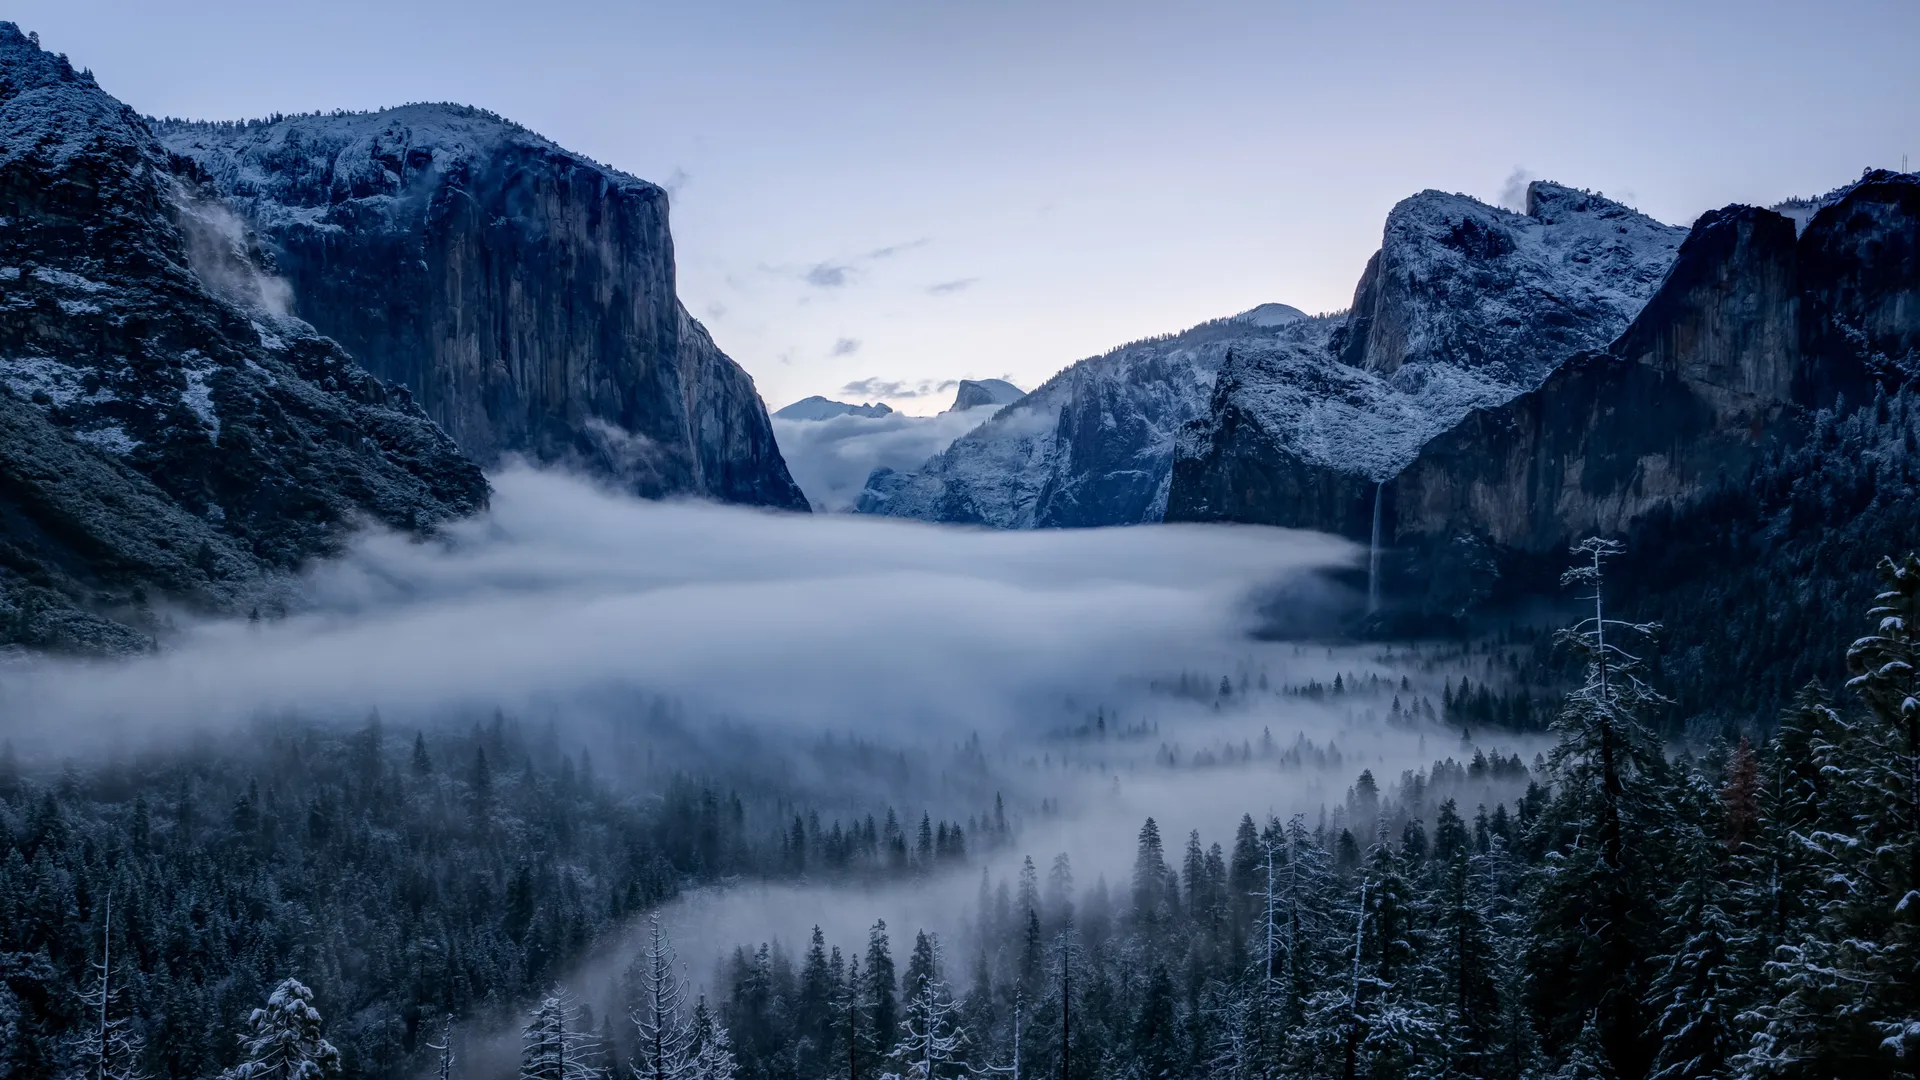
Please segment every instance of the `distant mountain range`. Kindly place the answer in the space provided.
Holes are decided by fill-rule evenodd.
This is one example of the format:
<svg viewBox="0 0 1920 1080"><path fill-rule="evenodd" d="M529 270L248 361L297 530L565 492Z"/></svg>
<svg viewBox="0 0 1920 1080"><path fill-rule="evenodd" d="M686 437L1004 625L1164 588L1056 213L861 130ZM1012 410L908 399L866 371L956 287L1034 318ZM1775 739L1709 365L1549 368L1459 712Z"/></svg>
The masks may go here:
<svg viewBox="0 0 1920 1080"><path fill-rule="evenodd" d="M864 403L855 405L815 395L793 403L774 412L775 419L807 421L824 421L835 417L848 415L875 418L892 414L894 410L883 403Z"/></svg>

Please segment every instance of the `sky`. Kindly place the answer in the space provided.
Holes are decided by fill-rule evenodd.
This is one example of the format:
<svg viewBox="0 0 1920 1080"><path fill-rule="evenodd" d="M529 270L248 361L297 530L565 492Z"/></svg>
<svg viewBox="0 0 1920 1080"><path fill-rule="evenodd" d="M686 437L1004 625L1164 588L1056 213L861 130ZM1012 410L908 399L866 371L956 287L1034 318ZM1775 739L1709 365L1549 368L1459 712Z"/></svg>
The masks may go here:
<svg viewBox="0 0 1920 1080"><path fill-rule="evenodd" d="M669 189L681 296L777 408L812 393L932 414L950 403L953 378L1003 376L1029 389L1077 358L1275 300L1314 312L1342 309L1395 201L1428 187L1499 201L1530 176L1600 191L1677 224L1719 205L1812 195L1920 153L1920 5L1908 0L1807 3L1484 3L1100 2L845 3L337 0L324 5L228 0L14 0L6 14L144 113L213 119L442 100L488 107L576 151Z"/></svg>

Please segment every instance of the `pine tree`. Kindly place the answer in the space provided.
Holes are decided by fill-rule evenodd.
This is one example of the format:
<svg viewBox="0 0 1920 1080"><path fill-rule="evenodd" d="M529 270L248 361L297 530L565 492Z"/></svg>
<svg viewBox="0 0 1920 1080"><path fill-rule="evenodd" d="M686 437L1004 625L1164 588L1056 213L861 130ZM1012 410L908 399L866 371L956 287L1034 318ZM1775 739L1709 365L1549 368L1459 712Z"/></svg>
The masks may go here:
<svg viewBox="0 0 1920 1080"><path fill-rule="evenodd" d="M451 1013L443 1015L439 1041L428 1040L425 1047L437 1053L436 1080L451 1080L456 1062L452 1032L453 1017Z"/></svg>
<svg viewBox="0 0 1920 1080"><path fill-rule="evenodd" d="M909 961L904 982L905 1004L901 1038L890 1056L892 1074L907 1080L938 1080L970 1074L964 1055L968 1041L965 1031L958 1024L959 1007L941 974L942 952L937 938L921 930Z"/></svg>
<svg viewBox="0 0 1920 1080"><path fill-rule="evenodd" d="M687 987L674 970L678 958L655 913L649 915L648 946L640 962L638 1007L629 1012L637 1034L637 1050L631 1067L636 1080L684 1080L689 1077L695 1053L696 1034L681 1014Z"/></svg>
<svg viewBox="0 0 1920 1080"><path fill-rule="evenodd" d="M1730 858L1724 843L1706 827L1721 800L1702 776L1690 773L1678 809L1682 810L1666 831L1676 837L1678 887L1666 902L1664 937L1672 943L1672 951L1658 961L1660 968L1649 989L1650 1009L1659 1039L1654 1080L1697 1080L1727 1076L1730 1062L1737 1052L1735 1019L1739 1011L1738 989L1732 954L1736 933L1726 912ZM1746 825L1737 818L1728 824Z"/></svg>
<svg viewBox="0 0 1920 1080"><path fill-rule="evenodd" d="M873 1045L880 1048L891 1048L898 1039L898 1020L895 969L884 920L878 920L870 930L866 959L866 971L864 1005Z"/></svg>
<svg viewBox="0 0 1920 1080"><path fill-rule="evenodd" d="M114 1015L121 996L121 989L113 984L112 945L112 895L110 891L104 899L101 939L101 957L93 965L98 974L95 986L79 995L90 1019L98 1017L75 1050L75 1080L146 1080L141 1061L146 1043L133 1029L130 1017Z"/></svg>
<svg viewBox="0 0 1920 1080"><path fill-rule="evenodd" d="M1655 1054L1644 1003L1657 945L1658 913L1653 904L1663 875L1655 837L1665 818L1657 780L1666 765L1643 719L1666 701L1641 678L1639 660L1617 643L1625 636L1650 637L1657 628L1606 618L1602 601L1602 563L1622 550L1616 542L1590 538L1572 549L1579 561L1563 580L1592 587L1593 616L1562 632L1559 639L1586 663L1586 683L1568 695L1555 726L1561 737L1550 760L1556 785L1540 834L1554 852L1539 868L1533 954L1536 1013L1545 1020L1550 1044L1570 1045L1589 1024L1611 1066L1629 1080L1644 1076Z"/></svg>
<svg viewBox="0 0 1920 1080"><path fill-rule="evenodd" d="M276 986L264 1007L253 1010L240 1040L242 1061L222 1074L222 1080L320 1080L341 1074L340 1053L321 1036L322 1017L312 1003L312 992L297 980L288 977Z"/></svg>
<svg viewBox="0 0 1920 1080"><path fill-rule="evenodd" d="M705 997L697 999L690 1027L693 1040L693 1054L691 1067L687 1075L690 1080L735 1080L737 1069L727 1028L714 1018L706 1003Z"/></svg>
<svg viewBox="0 0 1920 1080"><path fill-rule="evenodd" d="M599 1050L597 1037L580 1029L578 1010L570 995L555 987L532 1012L530 1021L523 1030L523 1046L519 1076L520 1080L597 1080L600 1074L597 1062Z"/></svg>
<svg viewBox="0 0 1920 1080"><path fill-rule="evenodd" d="M1920 841L1920 644L1913 628L1920 619L1920 558L1910 555L1898 563L1884 558L1879 569L1886 585L1870 614L1876 629L1848 649L1849 685L1866 707L1863 715L1851 719L1807 701L1781 727L1782 752L1790 750L1796 770L1807 774L1783 809L1806 829L1790 833L1813 887L1812 909L1798 933L1790 929L1765 969L1771 996L1751 1013L1760 1030L1740 1063L1752 1072L1784 1076L1891 1076L1910 1071L1920 1054Z"/></svg>

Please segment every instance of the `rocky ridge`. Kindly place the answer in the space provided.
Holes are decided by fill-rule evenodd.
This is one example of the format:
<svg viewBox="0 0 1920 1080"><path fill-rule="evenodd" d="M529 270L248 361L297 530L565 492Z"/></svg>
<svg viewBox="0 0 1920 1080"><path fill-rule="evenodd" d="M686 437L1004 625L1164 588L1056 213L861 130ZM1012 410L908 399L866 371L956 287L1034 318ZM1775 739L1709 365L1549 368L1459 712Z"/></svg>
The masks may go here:
<svg viewBox="0 0 1920 1080"><path fill-rule="evenodd" d="M510 455L582 468L645 497L686 494L799 510L807 505L788 473L751 378L722 352L678 300L666 191L585 158L487 112L456 105L418 104L370 113L317 114L239 123L155 122L178 170L237 210L275 271L291 284L291 311L342 344L376 376L408 387L462 448L486 465Z"/></svg>
<svg viewBox="0 0 1920 1080"><path fill-rule="evenodd" d="M416 532L484 507L488 489L480 471L402 390L368 375L333 341L272 309L273 286L236 243L223 208L182 187L148 123L10 23L0 23L0 643L107 653L147 647L173 611L234 611L258 600L265 580L337 550L351 532L369 522Z"/></svg>

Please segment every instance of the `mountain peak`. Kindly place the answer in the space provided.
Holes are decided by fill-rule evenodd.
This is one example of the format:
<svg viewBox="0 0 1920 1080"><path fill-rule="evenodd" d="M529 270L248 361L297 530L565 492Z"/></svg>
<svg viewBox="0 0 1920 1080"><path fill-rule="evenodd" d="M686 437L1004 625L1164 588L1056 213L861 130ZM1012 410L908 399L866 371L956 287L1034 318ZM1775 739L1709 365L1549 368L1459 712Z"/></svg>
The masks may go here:
<svg viewBox="0 0 1920 1080"><path fill-rule="evenodd" d="M1645 215L1625 204L1608 198L1598 193L1570 187L1549 181L1537 180L1528 184L1526 199L1526 215L1548 225L1562 224L1577 214L1591 214L1603 217L1629 216L1651 221Z"/></svg>
<svg viewBox="0 0 1920 1080"><path fill-rule="evenodd" d="M959 382L954 402L947 411L954 412L987 405L1002 406L1018 400L1025 395L1025 391L1007 381L999 379L984 379L978 380L964 379Z"/></svg>
<svg viewBox="0 0 1920 1080"><path fill-rule="evenodd" d="M1278 303L1265 303L1231 317L1231 321L1266 327L1279 326L1302 320L1308 317L1305 313L1289 305Z"/></svg>

